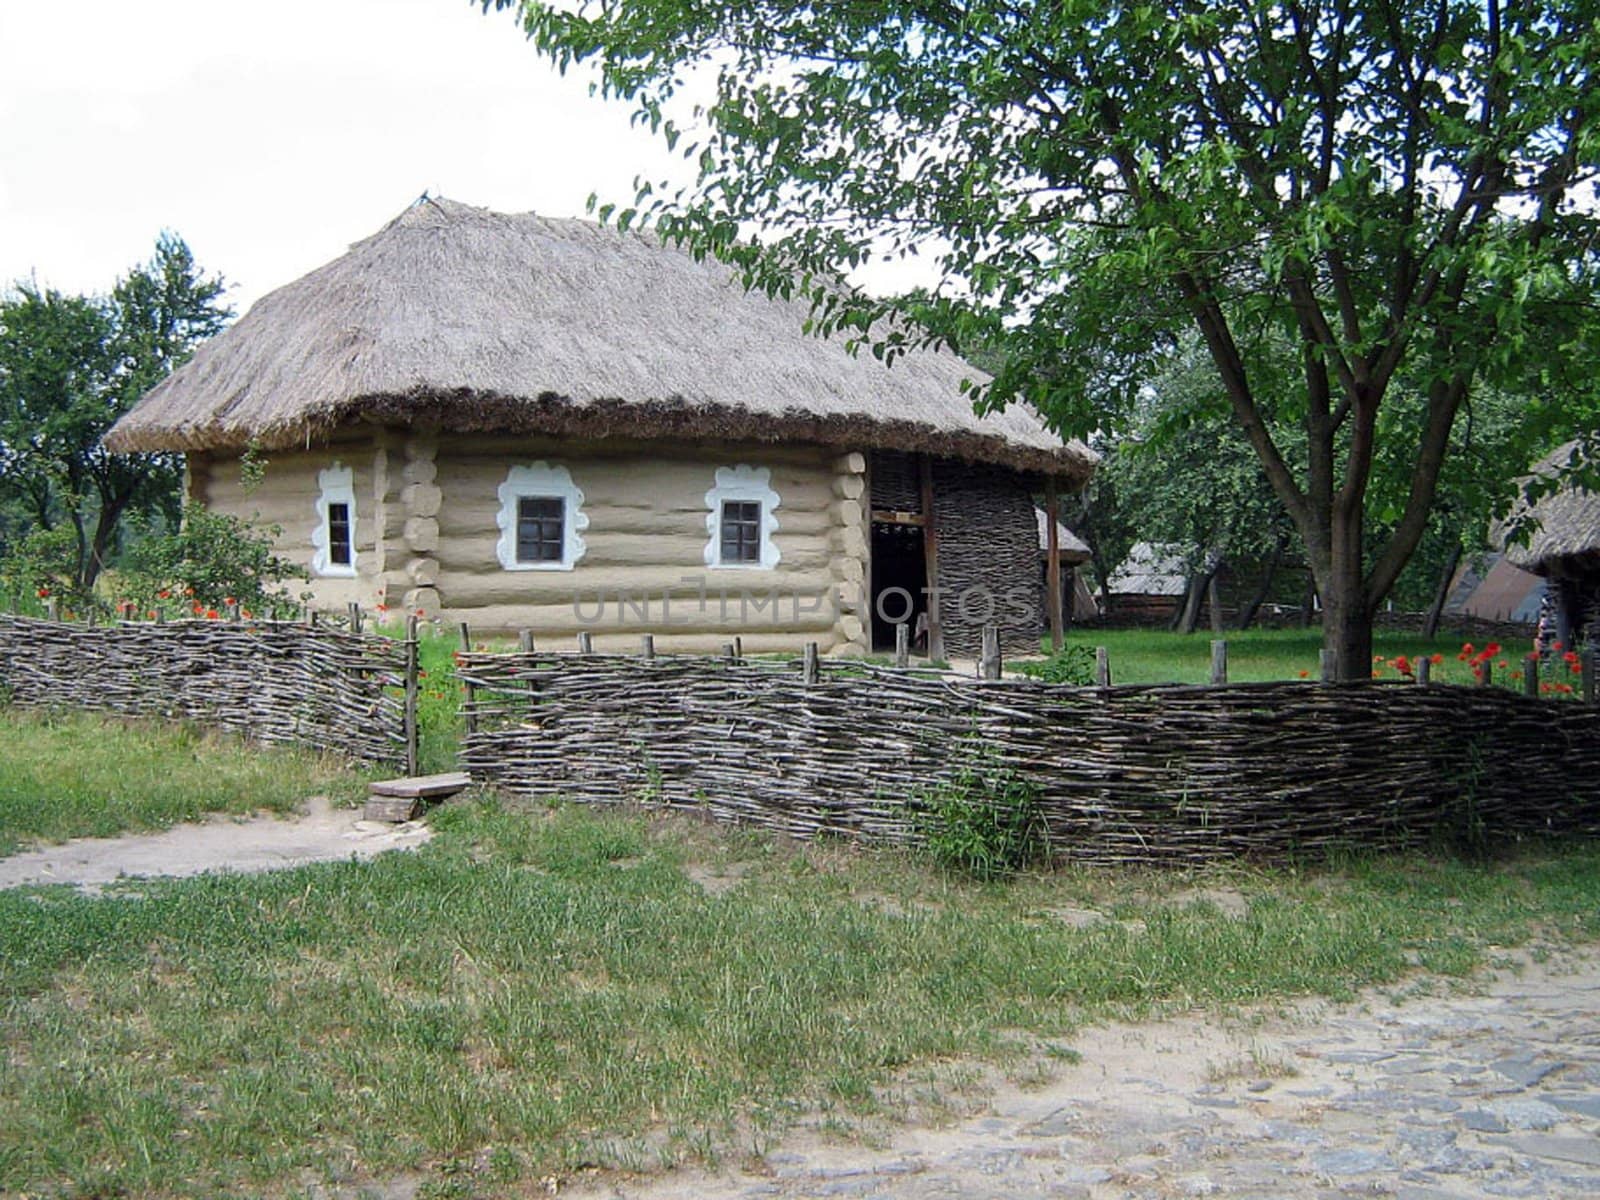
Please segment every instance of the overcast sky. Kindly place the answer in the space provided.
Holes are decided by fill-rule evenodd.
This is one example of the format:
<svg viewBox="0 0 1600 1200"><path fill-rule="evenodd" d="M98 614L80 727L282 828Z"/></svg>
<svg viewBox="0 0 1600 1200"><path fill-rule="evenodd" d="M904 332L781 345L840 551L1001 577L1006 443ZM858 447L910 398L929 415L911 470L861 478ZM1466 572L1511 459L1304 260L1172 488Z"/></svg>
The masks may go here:
<svg viewBox="0 0 1600 1200"><path fill-rule="evenodd" d="M627 107L590 97L586 78L561 77L527 45L510 14L485 15L469 0L0 0L0 285L28 277L69 292L105 291L131 266L148 258L159 230L172 229L188 241L205 270L225 275L236 309L336 256L397 214L423 191L504 210L582 217L589 193L626 201L635 175L684 170L652 137L629 126Z"/></svg>

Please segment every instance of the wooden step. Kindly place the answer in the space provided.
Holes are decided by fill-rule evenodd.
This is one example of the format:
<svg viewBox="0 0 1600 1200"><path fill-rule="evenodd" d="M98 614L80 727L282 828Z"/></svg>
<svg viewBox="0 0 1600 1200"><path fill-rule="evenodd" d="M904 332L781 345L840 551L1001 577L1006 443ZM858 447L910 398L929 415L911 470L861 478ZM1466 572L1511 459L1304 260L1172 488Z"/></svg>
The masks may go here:
<svg viewBox="0 0 1600 1200"><path fill-rule="evenodd" d="M424 776L375 781L369 785L369 796L364 808L364 819L374 821L401 822L413 819L422 811L427 801L435 801L456 794L470 785L470 777L463 771Z"/></svg>

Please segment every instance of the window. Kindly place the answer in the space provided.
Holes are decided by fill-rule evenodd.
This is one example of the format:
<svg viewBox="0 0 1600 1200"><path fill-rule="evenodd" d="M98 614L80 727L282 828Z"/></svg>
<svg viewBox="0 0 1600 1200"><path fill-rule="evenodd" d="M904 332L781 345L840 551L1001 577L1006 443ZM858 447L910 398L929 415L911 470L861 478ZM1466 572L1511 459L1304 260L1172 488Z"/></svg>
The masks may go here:
<svg viewBox="0 0 1600 1200"><path fill-rule="evenodd" d="M331 564L349 567L352 563L353 551L350 505L344 502L328 503L328 526L329 532L328 557Z"/></svg>
<svg viewBox="0 0 1600 1200"><path fill-rule="evenodd" d="M716 469L714 486L706 493L708 539L704 555L706 564L713 568L771 569L777 565L781 556L773 537L779 527L776 511L781 500L770 485L771 470L741 465Z"/></svg>
<svg viewBox="0 0 1600 1200"><path fill-rule="evenodd" d="M581 532L588 527L588 518L582 511L584 497L566 468L541 462L511 468L497 492L501 505L497 521L500 531L496 552L501 566L507 571L571 570L587 549Z"/></svg>
<svg viewBox="0 0 1600 1200"><path fill-rule="evenodd" d="M760 563L762 506L759 502L727 500L722 503L721 550L720 558L723 564L756 564Z"/></svg>
<svg viewBox="0 0 1600 1200"><path fill-rule="evenodd" d="M357 573L357 548L358 521L352 468L335 463L319 472L317 479L319 491L316 506L318 521L312 532L313 552L311 565L314 574L327 577L354 577Z"/></svg>
<svg viewBox="0 0 1600 1200"><path fill-rule="evenodd" d="M516 559L520 564L558 562L562 559L564 546L565 500L561 497L518 496Z"/></svg>

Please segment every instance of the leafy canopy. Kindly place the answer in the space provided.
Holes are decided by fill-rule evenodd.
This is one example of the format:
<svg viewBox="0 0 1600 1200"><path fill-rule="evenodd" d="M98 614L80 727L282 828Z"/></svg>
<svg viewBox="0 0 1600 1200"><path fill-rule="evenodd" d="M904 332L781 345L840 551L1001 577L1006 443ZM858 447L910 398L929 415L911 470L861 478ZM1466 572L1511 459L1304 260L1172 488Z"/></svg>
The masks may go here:
<svg viewBox="0 0 1600 1200"><path fill-rule="evenodd" d="M603 91L624 97L698 168L692 188L641 179L634 206L609 213L621 224L652 219L665 234L743 265L752 285L810 292L820 331L844 330L886 357L921 335L1004 349L1003 365L976 399L990 406L1025 397L1068 434L1115 427L1188 330L1205 345L1232 418L1298 530L1327 605L1327 635L1345 675L1366 675L1372 615L1425 531L1455 418L1476 385L1487 379L1530 398L1526 421L1555 430L1593 419L1594 312L1595 172L1600 160L1600 32L1594 0L1511 6L1500 0L1301 0L1016 3L976 0L799 3L794 0L584 0L572 6L493 0L520 9L528 36L560 67L597 64ZM838 270L914 252L938 266L940 286L912 305L839 292ZM1410 464L1394 518L1376 547L1366 538L1368 488L1379 443ZM1287 422L1305 446L1298 462L1272 432ZM908 307L924 333L874 319Z"/></svg>

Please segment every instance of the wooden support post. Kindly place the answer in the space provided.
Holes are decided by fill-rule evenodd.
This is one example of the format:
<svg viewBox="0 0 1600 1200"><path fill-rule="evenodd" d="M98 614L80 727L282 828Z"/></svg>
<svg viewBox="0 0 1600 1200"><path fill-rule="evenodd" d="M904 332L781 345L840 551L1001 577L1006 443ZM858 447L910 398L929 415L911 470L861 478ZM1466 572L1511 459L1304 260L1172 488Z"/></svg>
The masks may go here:
<svg viewBox="0 0 1600 1200"><path fill-rule="evenodd" d="M646 660L653 660L655 657L655 648L653 635L644 633L641 637L641 655Z"/></svg>
<svg viewBox="0 0 1600 1200"><path fill-rule="evenodd" d="M934 509L933 459L925 454L920 459L921 493L925 571L926 610L928 629L927 649L930 660L944 660L945 651L940 610L937 525Z"/></svg>
<svg viewBox="0 0 1600 1200"><path fill-rule="evenodd" d="M52 622L59 620L59 602L58 598L52 595L46 599L46 615L48 620Z"/></svg>
<svg viewBox="0 0 1600 1200"><path fill-rule="evenodd" d="M1321 649L1319 653L1320 675L1321 681L1325 683L1333 682L1336 677L1336 656L1334 651L1327 649Z"/></svg>
<svg viewBox="0 0 1600 1200"><path fill-rule="evenodd" d="M1228 683L1228 645L1226 640L1212 640L1211 645L1211 658L1210 681L1212 685L1220 685Z"/></svg>
<svg viewBox="0 0 1600 1200"><path fill-rule="evenodd" d="M1059 508L1056 478L1052 475L1047 478L1046 490L1047 546L1047 604L1052 653L1059 653L1063 645L1063 630L1064 624L1059 535Z"/></svg>
<svg viewBox="0 0 1600 1200"><path fill-rule="evenodd" d="M593 646L592 633L585 631L577 634L577 639L580 655L593 655Z"/></svg>
<svg viewBox="0 0 1600 1200"><path fill-rule="evenodd" d="M1477 687L1491 687L1493 676L1493 660L1485 658L1478 666L1477 681Z"/></svg>
<svg viewBox="0 0 1600 1200"><path fill-rule="evenodd" d="M1525 695L1532 698L1537 698L1539 694L1539 658L1537 653L1531 653L1524 659L1524 677L1523 682Z"/></svg>
<svg viewBox="0 0 1600 1200"><path fill-rule="evenodd" d="M723 644L723 657L730 665L738 662L738 649L735 643L731 641Z"/></svg>
<svg viewBox="0 0 1600 1200"><path fill-rule="evenodd" d="M362 634L363 618L361 607L359 603L353 601L348 604L348 615L350 630L352 634L358 635Z"/></svg>
<svg viewBox="0 0 1600 1200"><path fill-rule="evenodd" d="M895 625L895 644L894 665L898 668L906 668L909 664L910 642L910 627L908 623L900 622Z"/></svg>
<svg viewBox="0 0 1600 1200"><path fill-rule="evenodd" d="M742 635L736 635L733 642L735 661L743 661Z"/></svg>
<svg viewBox="0 0 1600 1200"><path fill-rule="evenodd" d="M535 646L532 631L528 629L523 629L519 631L519 649L522 654L530 654L534 652Z"/></svg>
<svg viewBox="0 0 1600 1200"><path fill-rule="evenodd" d="M804 647L803 666L803 682L808 685L819 683L820 671L818 648L817 642L807 642Z"/></svg>
<svg viewBox="0 0 1600 1200"><path fill-rule="evenodd" d="M88 608L86 614L86 624L88 628L96 628L98 624L98 616L96 607L92 603Z"/></svg>
<svg viewBox="0 0 1600 1200"><path fill-rule="evenodd" d="M1416 664L1415 679L1418 685L1428 685L1431 680L1431 658L1425 655L1419 658Z"/></svg>
<svg viewBox="0 0 1600 1200"><path fill-rule="evenodd" d="M1108 651L1105 646L1096 647L1096 661L1095 672L1096 686L1103 688L1109 688L1112 684L1112 679Z"/></svg>
<svg viewBox="0 0 1600 1200"><path fill-rule="evenodd" d="M1599 656L1593 646L1589 644L1580 652L1582 697L1585 704L1592 705L1596 703L1596 663Z"/></svg>
<svg viewBox="0 0 1600 1200"><path fill-rule="evenodd" d="M419 665L418 620L413 613L406 618L404 653L404 728L406 774L413 777L418 774L418 701Z"/></svg>
<svg viewBox="0 0 1600 1200"><path fill-rule="evenodd" d="M319 627L320 619L320 615L318 611L308 605L306 610L307 620L307 624L314 629Z"/></svg>
<svg viewBox="0 0 1600 1200"><path fill-rule="evenodd" d="M165 623L165 611L163 606L157 606L154 610L154 620L156 624L161 625Z"/></svg>
<svg viewBox="0 0 1600 1200"><path fill-rule="evenodd" d="M476 686L463 677L464 693L464 713L466 734L471 735L477 733L476 696ZM472 643L469 622L463 621L458 624L462 655L472 653Z"/></svg>

